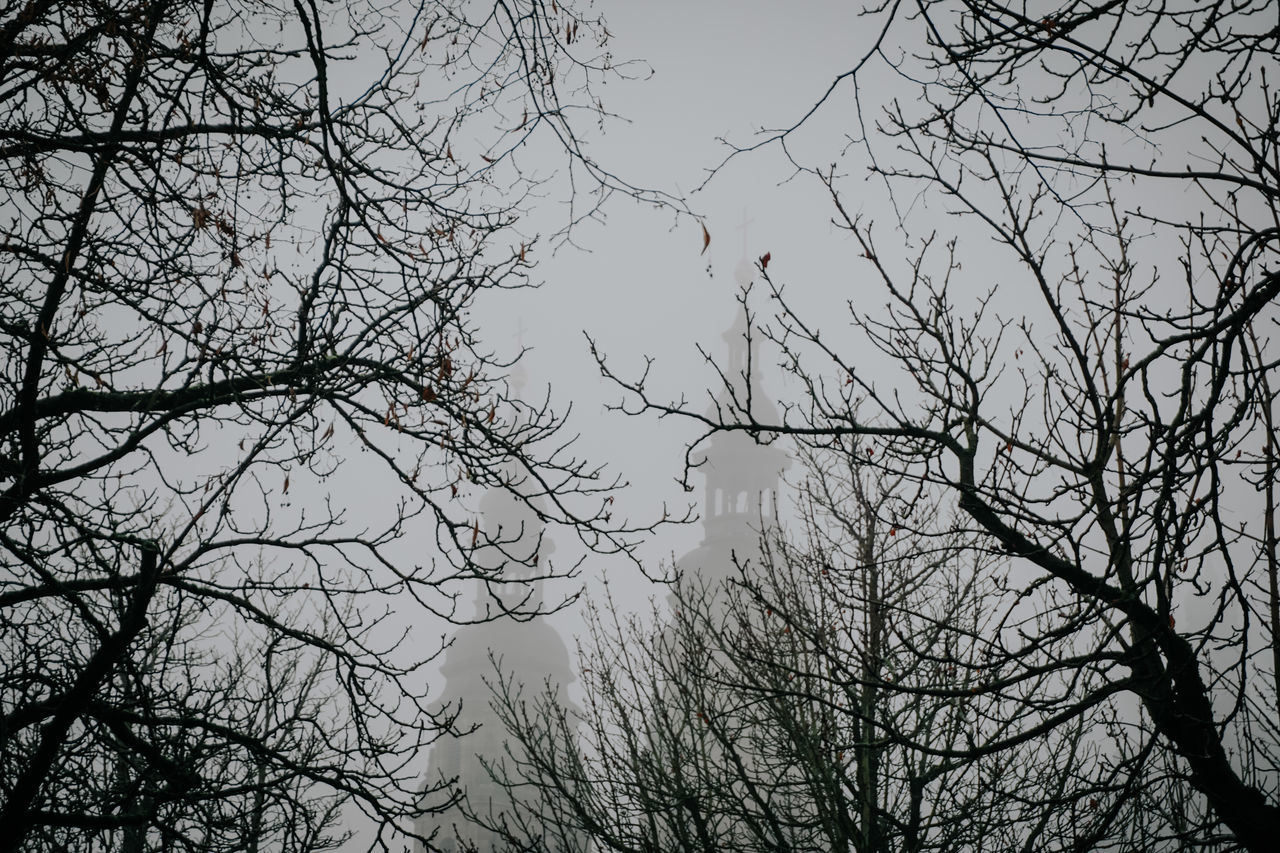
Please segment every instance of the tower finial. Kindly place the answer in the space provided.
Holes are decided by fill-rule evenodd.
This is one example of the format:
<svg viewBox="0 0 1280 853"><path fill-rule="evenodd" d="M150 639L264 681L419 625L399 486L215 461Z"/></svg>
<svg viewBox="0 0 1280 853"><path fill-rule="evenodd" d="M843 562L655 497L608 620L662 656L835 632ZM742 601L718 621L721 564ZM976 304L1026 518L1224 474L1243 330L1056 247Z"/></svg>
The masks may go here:
<svg viewBox="0 0 1280 853"><path fill-rule="evenodd" d="M742 233L742 254L743 258L747 258L748 246L748 228L754 221L749 218L748 210L744 205L743 210L743 218L742 223L738 226L738 230Z"/></svg>
<svg viewBox="0 0 1280 853"><path fill-rule="evenodd" d="M738 229L742 234L742 248L741 255L735 270L735 279L740 288L746 288L751 282L754 277L754 271L749 261L748 248L748 230L753 221L749 218L748 210L744 205L742 222Z"/></svg>

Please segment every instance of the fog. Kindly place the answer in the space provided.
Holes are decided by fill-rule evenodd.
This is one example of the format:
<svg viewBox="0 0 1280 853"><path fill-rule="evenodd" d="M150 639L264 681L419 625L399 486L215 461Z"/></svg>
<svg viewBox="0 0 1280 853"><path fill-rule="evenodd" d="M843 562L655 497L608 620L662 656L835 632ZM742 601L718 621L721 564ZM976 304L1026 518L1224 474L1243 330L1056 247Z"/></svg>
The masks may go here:
<svg viewBox="0 0 1280 853"><path fill-rule="evenodd" d="M298 844L324 790L335 795L348 850L412 848L416 789L430 811L464 790L499 796L475 749L541 759L516 837L560 830L583 849L699 846L783 848L784 826L806 826L790 843L862 850L1033 846L1262 849L1275 826L1280 697L1276 538L1277 108L1266 6L1156 13L1143 4L1072 5L1045 14L981 3L596 2L575 9L501 4L473 31L450 1L413 8L227 6L216 69L192 49L191 9L83 12L112 51L64 66L50 45L82 23L74 2L4 49L0 74L5 186L3 467L4 573L0 577L0 723L6 816L50 850L79 831L103 848L272 836ZM681 569L730 554L744 565L729 600L675 588ZM749 527L772 523L750 500L774 487L748 454L791 455L767 544ZM727 404L730 346L747 353L764 408ZM520 681L560 703L528 718L510 693ZM447 734L423 711L466 700ZM0 13L15 34L46 13ZM577 725L597 738L577 765ZM736 337L744 307L752 321L750 349ZM157 30L169 51L143 56ZM509 686L492 709L484 685Z"/></svg>

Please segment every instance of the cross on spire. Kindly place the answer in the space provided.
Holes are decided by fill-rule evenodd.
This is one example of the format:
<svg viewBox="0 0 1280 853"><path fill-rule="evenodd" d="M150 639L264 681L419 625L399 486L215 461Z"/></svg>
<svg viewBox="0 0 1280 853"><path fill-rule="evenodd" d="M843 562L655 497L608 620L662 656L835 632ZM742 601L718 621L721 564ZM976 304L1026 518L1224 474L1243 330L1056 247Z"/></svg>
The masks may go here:
<svg viewBox="0 0 1280 853"><path fill-rule="evenodd" d="M743 257L747 256L748 247L747 240L748 226L755 221L748 217L748 209L744 206L742 215L744 219L738 229L742 234L742 251Z"/></svg>

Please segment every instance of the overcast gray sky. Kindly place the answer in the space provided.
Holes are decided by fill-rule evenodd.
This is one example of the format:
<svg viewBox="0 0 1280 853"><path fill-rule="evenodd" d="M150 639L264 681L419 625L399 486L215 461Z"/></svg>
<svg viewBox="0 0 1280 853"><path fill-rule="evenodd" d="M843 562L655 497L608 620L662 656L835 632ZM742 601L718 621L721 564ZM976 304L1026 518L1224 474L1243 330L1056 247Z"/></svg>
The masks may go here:
<svg viewBox="0 0 1280 853"><path fill-rule="evenodd" d="M650 387L658 397L687 398L695 411L703 409L717 377L697 353L699 343L718 356L736 310L735 267L769 252L776 280L787 282L801 315L821 317L824 338L851 328L840 313L848 300L884 300L847 236L831 225L832 205L816 177L795 172L777 145L736 158L706 181L731 151L720 137L745 145L759 139L762 130L795 124L836 77L850 69L875 35L848 2L629 2L602 0L593 4L607 19L614 58L647 64L636 80L610 82L598 91L607 109L621 116L600 134L588 133L592 156L603 166L633 184L681 196L712 235L704 255L699 220L616 197L604 208L604 221L582 224L570 244L539 247L539 291L496 294L479 308L482 336L501 352L514 352L518 329L532 351L526 361L529 397L548 388L557 407L574 406L568 431L581 434L576 450L632 484L616 498L618 510L638 522L655 518L663 507L697 503L701 493L683 494L677 484L687 443L696 433L688 422L625 417L605 410L621 393L600 378L582 331L597 339L617 372L636 375L653 355ZM815 119L789 141L791 154L808 167L840 162L845 205L891 232L897 224L880 185L851 173L867 164L849 142L854 107L851 90L838 92ZM990 236L962 230L966 273L954 284L957 294L982 292L1011 278L1012 265L990 250ZM590 591L607 572L618 600L638 606L662 593L621 560L590 559L584 576ZM698 545L701 527L666 527L640 551L653 570ZM935 197L906 197L914 235L939 226L943 237L972 226L949 215ZM853 334L837 339L842 352L872 373L887 370ZM863 77L877 98L917 97L883 69L883 78ZM1007 316L1020 316L1036 307L1006 286L996 307ZM563 222L556 210L541 210L523 224L528 231L545 233ZM785 377L765 358L765 388L784 400L789 395ZM582 624L575 611L553 618L570 644ZM559 535L556 560L571 560L576 544ZM1184 196L1142 199L1154 205L1199 204ZM771 308L760 293L757 306L766 319ZM437 637L448 625L430 627Z"/></svg>
<svg viewBox="0 0 1280 853"><path fill-rule="evenodd" d="M701 190L693 192L730 151L717 137L748 141L762 126L791 123L840 71L847 69L859 26L846 3L722 2L596 3L608 22L615 58L642 60L653 70L644 80L612 82L600 90L606 108L622 117L591 143L598 161L633 183L684 194L713 237L704 256L698 222L616 197L605 209L606 223L586 223L574 235L576 246L562 246L537 268L545 287L489 306L482 316L491 341L512 336L523 321L532 388L551 384L554 398L575 404L573 426L582 432L581 452L604 461L634 485L618 501L638 518L667 502L686 500L675 484L690 426L670 421L659 423L604 413L604 404L620 396L602 381L588 356L583 330L599 340L618 370L640 369L643 355L655 355L654 386L673 395L702 393L716 378L696 353L699 342L718 354L735 311L735 270L744 252L752 259L770 251L774 268L811 283L814 291L839 289L846 280L847 249L830 224L830 207L815 179L806 175L787 183L793 172L776 148L738 158ZM698 542L700 531L670 529L645 552L652 559L684 551ZM834 160L841 139L825 134L828 152L802 145L805 156ZM765 384L777 391L781 377L774 373Z"/></svg>
<svg viewBox="0 0 1280 853"><path fill-rule="evenodd" d="M630 3L610 0L593 4L607 20L615 59L643 61L639 80L610 82L598 91L606 108L621 118L590 138L591 153L601 164L629 182L683 196L713 237L704 255L699 221L616 196L604 209L605 221L584 223L573 234L573 245L541 246L536 277L544 283L538 291L498 292L478 307L481 334L498 352L513 353L519 335L529 347L527 397L540 397L548 385L558 409L573 405L569 432L582 434L576 451L630 482L615 504L636 521L657 519L665 502L676 509L700 501L700 491L685 495L678 486L686 444L695 434L688 423L609 413L605 406L621 394L602 379L590 357L583 331L597 339L617 370L631 374L642 368L644 355L654 356L653 388L674 399L684 393L701 411L718 378L697 353L699 343L719 357L737 309L735 271L745 254L751 261L770 251L772 269L804 283L806 302L843 301L850 281L849 248L830 222L830 203L812 176L797 177L776 148L737 158L702 189L694 191L731 150L718 137L747 142L764 126L791 124L849 63L860 41L858 22L846 3L680 2ZM592 558L582 577L591 593L607 573L617 600L642 609L647 598L666 596L623 560ZM700 543L701 525L665 526L640 552L654 571ZM799 137L799 153L815 162L834 162L843 140L830 126ZM563 223L563 211L540 210L521 225L528 232L545 233ZM552 617L570 647L584 625L576 608ZM571 560L582 552L568 533L552 534L558 544L554 560ZM417 638L425 645L452 631L445 625L416 625ZM766 369L765 389L780 395L786 387L780 371ZM437 674L428 672L436 692L444 687Z"/></svg>

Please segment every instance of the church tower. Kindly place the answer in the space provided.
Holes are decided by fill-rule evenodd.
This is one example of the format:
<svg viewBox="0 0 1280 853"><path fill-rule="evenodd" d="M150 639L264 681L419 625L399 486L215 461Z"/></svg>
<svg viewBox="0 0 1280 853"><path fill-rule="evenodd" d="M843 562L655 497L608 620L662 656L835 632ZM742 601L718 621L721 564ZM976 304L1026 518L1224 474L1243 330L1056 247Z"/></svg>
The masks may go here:
<svg viewBox="0 0 1280 853"><path fill-rule="evenodd" d="M727 809L715 812L714 847L718 850L746 849L736 843L752 835L733 818L735 792L746 795L746 788L735 787L735 773L767 780L770 764L779 765L770 752L766 732L755 729L753 711L740 707L719 709L720 719L732 718L727 728L712 729L703 715L720 676L732 678L735 672L721 643L733 642L741 624L734 618L750 614L735 607L729 584L748 563L758 568L762 555L761 538L777 525L777 493L782 473L789 464L788 454L777 445L760 443L748 431L715 432L705 444L703 459L693 459L704 476L703 541L674 564L678 579L668 598L672 613L655 642L654 716L659 722L645 732L644 754L662 757L661 771L673 780L668 787L659 786L668 802L721 803ZM725 335L728 359L722 363L723 383L706 416L724 423L744 421L747 413L756 424L778 424L779 414L763 389L754 341L748 339L749 320L743 303ZM653 850L682 849L678 826L684 822L683 812L652 825ZM736 277L744 296L753 272L745 260L739 264ZM732 730L734 746L727 753L721 736ZM791 788L780 786L768 796L785 797ZM692 814L710 814L701 808L686 806ZM769 790L770 782L753 790ZM742 697L728 689L734 700Z"/></svg>
<svg viewBox="0 0 1280 853"><path fill-rule="evenodd" d="M487 820L513 808L508 792L491 778L484 762L500 763L506 755L508 739L505 727L491 704L491 686L497 674L493 662L529 690L540 691L550 682L561 705L570 705L566 690L574 678L569 653L559 633L541 615L528 618L505 615L505 611L524 613L540 609L543 600L541 575L554 548L544 536L543 524L533 509L503 488L490 488L480 500L480 514L484 540L493 543L479 549L475 561L486 577L476 580L474 612L476 621L458 629L446 653L441 671L445 681L440 701L462 706L456 725L461 732L476 728L463 736L442 738L432 747L427 774L428 788L440 780L454 780L454 791L463 798L461 805L439 814L425 814L417 821L416 832L426 837L438 829L433 848L444 851L501 849L497 836L467 820L468 813Z"/></svg>
<svg viewBox="0 0 1280 853"><path fill-rule="evenodd" d="M777 492L780 476L789 464L788 454L779 447L761 444L745 431L731 431L712 435L698 470L706 476L702 511L704 534L702 543L678 561L675 569L687 580L695 580L712 591L734 574L734 562L754 559L759 553L761 532L776 523ZM749 411L756 423L779 423L778 411L761 386L757 339L748 341L749 327L746 306L742 303L729 330L723 334L729 356L723 370L726 387L721 388L707 414L710 419L741 419L743 411ZM752 280L752 269L744 257L736 271L737 282L743 293Z"/></svg>

